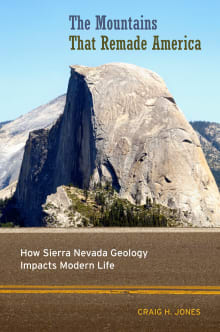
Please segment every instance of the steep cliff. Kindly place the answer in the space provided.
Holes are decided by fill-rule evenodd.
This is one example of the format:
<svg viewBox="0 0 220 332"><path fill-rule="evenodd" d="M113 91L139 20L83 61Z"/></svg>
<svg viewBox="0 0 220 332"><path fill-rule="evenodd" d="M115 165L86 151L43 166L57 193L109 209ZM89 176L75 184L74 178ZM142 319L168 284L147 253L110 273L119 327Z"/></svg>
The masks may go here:
<svg viewBox="0 0 220 332"><path fill-rule="evenodd" d="M27 225L36 226L41 225L41 205L45 202L48 195L56 192L56 188L61 185L66 185L70 183L81 188L93 187L94 183L110 181L121 197L126 198L133 203L144 204L147 197L161 204L181 211L183 223L198 226L213 226L220 225L220 197L216 184L205 159L197 136L177 106L161 78L149 70L126 64L109 64L94 68L79 66L72 66L64 113L52 128L35 131L31 133L25 147L25 151L18 184L15 195Z"/></svg>

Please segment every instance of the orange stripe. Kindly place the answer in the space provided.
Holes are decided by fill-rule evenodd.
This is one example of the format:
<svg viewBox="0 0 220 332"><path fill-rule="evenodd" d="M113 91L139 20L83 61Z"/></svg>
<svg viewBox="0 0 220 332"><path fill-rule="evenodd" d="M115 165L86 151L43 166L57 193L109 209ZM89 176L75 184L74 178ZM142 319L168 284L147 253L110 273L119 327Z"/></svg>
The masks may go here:
<svg viewBox="0 0 220 332"><path fill-rule="evenodd" d="M220 286L213 286L207 285L209 286L200 285L196 286L196 285L181 286L155 285L0 285L0 289L4 288L9 289L13 288L17 289L22 288L36 289L38 288L45 289L43 288L52 289L180 289L186 289L193 290L191 289L204 290L216 290L220 289Z"/></svg>

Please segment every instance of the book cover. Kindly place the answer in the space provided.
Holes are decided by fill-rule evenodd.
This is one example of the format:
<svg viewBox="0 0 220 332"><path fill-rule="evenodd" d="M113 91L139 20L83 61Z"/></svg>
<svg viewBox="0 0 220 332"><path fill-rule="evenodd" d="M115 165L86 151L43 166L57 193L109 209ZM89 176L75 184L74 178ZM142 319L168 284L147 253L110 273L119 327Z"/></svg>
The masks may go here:
<svg viewBox="0 0 220 332"><path fill-rule="evenodd" d="M220 171L219 118L218 106L219 68L218 21L219 3L213 0L210 4L186 1L177 4L172 1L138 2L112 1L108 3L83 1L79 3L53 1L23 2L10 1L1 5L1 106L0 129L0 211L1 265L0 280L1 331L216 331L220 330L219 309L220 286L219 281Z"/></svg>

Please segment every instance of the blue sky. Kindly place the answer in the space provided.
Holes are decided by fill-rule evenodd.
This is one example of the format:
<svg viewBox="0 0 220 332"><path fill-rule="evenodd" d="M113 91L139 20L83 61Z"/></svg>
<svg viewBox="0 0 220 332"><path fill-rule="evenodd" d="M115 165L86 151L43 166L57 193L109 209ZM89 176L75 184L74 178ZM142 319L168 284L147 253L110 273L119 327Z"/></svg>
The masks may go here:
<svg viewBox="0 0 220 332"><path fill-rule="evenodd" d="M127 1L123 0L99 1L40 0L36 1L24 0L16 1L8 0L0 3L0 111L0 122L15 118L50 100L66 92L69 76L69 64L81 64L89 66L96 66L104 63L115 62L123 62L132 63L155 71L162 77L188 120L203 120L220 122L219 102L220 72L219 60L220 56L220 22L219 18L220 6L220 1L216 0L204 1L192 0L178 1L150 1L146 0ZM69 35L80 34L82 38L88 39L94 37L99 40L100 32L94 31L95 15L107 15L108 19L138 18L142 15L147 19L157 19L158 30L154 31L113 31L101 32L113 39L135 39L137 33L152 45L153 35L157 34L162 39L183 39L184 35L188 35L188 39L201 39L202 51L152 51L150 47L145 51L70 51ZM91 30L84 32L73 32L70 27L69 15L79 15L84 19L91 19Z"/></svg>

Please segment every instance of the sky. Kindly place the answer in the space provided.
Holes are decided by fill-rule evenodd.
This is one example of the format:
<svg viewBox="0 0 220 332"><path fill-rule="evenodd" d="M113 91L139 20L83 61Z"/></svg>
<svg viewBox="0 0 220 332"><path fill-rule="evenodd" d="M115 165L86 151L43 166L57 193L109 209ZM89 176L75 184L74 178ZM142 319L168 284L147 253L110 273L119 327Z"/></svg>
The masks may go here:
<svg viewBox="0 0 220 332"><path fill-rule="evenodd" d="M178 1L168 0L151 1L145 0L128 1L122 0L101 1L82 0L78 1L68 0L41 0L35 1L25 0L1 1L0 8L0 122L14 119L49 101L66 92L70 73L69 65L78 64L89 66L97 66L105 63L118 62L130 63L153 70L163 78L170 92L189 121L202 120L220 122L219 102L220 70L219 62L220 58L220 22L219 18L220 6L220 0L201 1L183 0ZM69 35L80 35L82 39L90 39L94 37L99 40L101 34L105 34L111 39L135 39L137 35L148 41L149 46L147 50L141 51L102 51L98 49L94 51L72 51ZM137 31L95 31L95 15L107 15L107 19L140 19L142 14L145 19L157 19L157 30ZM184 39L185 34L190 39L201 39L202 51L151 51L153 35L159 35L161 39ZM91 29L87 31L72 31L68 15L80 15L82 19L89 19L91 23Z"/></svg>

